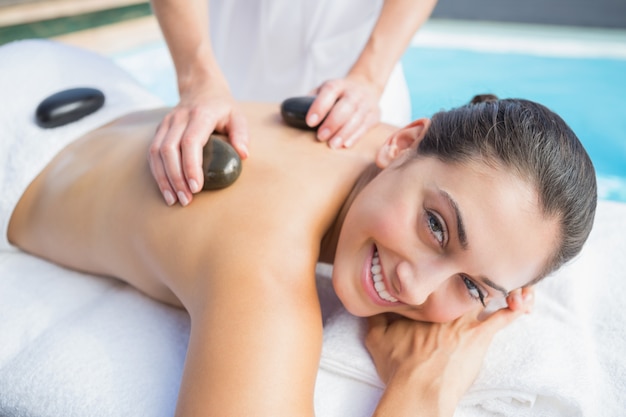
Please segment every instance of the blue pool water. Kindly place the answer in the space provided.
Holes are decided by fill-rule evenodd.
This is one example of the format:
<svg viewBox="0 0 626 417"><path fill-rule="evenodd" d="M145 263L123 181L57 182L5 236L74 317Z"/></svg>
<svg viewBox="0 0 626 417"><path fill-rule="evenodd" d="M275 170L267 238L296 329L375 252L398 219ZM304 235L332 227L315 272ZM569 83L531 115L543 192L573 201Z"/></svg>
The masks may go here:
<svg viewBox="0 0 626 417"><path fill-rule="evenodd" d="M508 53L472 50L465 48L438 48L418 45L409 48L402 59L410 90L414 117L429 116L437 111L466 103L475 94L492 93L502 97L519 97L537 101L549 107L561 115L577 134L587 149L597 170L600 198L626 202L626 56L611 58L577 57L562 57L524 53ZM169 106L177 103L176 83L172 64L164 44L156 43L137 50L115 55L113 59L128 70L153 92L164 99Z"/></svg>
<svg viewBox="0 0 626 417"><path fill-rule="evenodd" d="M568 58L486 52L452 49L437 49L425 47L412 47L404 55L403 62L411 94L414 118L429 115L439 110L466 103L475 94L492 93L502 97L519 97L537 101L549 107L563 117L580 138L591 156L598 174L601 198L626 201L626 60L599 58Z"/></svg>

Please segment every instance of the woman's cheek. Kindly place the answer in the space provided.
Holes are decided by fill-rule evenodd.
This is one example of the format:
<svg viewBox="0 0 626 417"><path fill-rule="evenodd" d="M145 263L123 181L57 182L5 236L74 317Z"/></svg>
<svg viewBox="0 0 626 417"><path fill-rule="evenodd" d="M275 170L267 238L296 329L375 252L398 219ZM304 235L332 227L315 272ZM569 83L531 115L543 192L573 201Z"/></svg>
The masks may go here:
<svg viewBox="0 0 626 417"><path fill-rule="evenodd" d="M411 221L416 217L414 216L409 216L408 212L405 208L389 204L380 207L375 216L371 216L373 220L370 225L373 230L377 230L381 236L387 239L393 239L396 241L399 239L404 238L407 233L416 232L414 225Z"/></svg>
<svg viewBox="0 0 626 417"><path fill-rule="evenodd" d="M422 316L421 320L442 323L452 321L458 318L472 310L472 306L471 303L461 303L457 300L455 295L439 294L431 296L422 310L421 309Z"/></svg>

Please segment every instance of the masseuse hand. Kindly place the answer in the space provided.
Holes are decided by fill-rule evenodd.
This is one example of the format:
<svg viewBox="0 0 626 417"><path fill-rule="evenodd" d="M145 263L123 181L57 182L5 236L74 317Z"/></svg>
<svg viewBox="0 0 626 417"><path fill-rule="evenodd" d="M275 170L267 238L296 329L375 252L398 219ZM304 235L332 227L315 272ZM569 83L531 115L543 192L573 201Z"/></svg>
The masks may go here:
<svg viewBox="0 0 626 417"><path fill-rule="evenodd" d="M391 415L398 416L406 415L420 416L414 410L430 410L423 415L452 415L460 399L469 388L478 374L488 348L494 335L522 314L530 312L534 298L534 291L529 288L512 292L507 299L508 307L494 313L483 321L477 319L479 311L472 311L449 323L428 323L381 315L375 316L369 319L369 330L366 340L366 345L373 359L380 377L389 386L394 386L393 390L386 390L380 405L386 401L395 407ZM409 399L403 401L402 392L397 392L399 386ZM398 398L385 398L394 395Z"/></svg>
<svg viewBox="0 0 626 417"><path fill-rule="evenodd" d="M323 123L318 127L317 136L320 141L326 141L331 148L349 147L355 143L363 134L380 120L380 111L378 103L383 90L361 77L348 75L346 78L327 81L311 93L317 96L307 114L306 121L309 126L314 127L326 117Z"/></svg>
<svg viewBox="0 0 626 417"><path fill-rule="evenodd" d="M248 154L248 132L245 118L238 110L225 81L218 82L213 82L209 85L195 84L187 92L181 91L179 104L169 112L158 127L149 152L149 161L151 170L167 204L172 205L178 201L184 206L191 202L193 194L202 189L204 178L202 171L202 150L212 132L216 131L228 134L231 143L243 160Z"/></svg>

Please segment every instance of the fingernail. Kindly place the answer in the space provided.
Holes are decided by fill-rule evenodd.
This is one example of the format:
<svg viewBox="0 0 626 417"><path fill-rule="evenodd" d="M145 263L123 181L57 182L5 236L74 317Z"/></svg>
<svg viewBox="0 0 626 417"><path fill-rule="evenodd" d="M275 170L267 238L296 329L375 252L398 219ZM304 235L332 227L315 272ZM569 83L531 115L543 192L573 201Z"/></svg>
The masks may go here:
<svg viewBox="0 0 626 417"><path fill-rule="evenodd" d="M181 191L180 191L177 193L178 199L179 200L182 206L187 206L189 203L189 201L186 195Z"/></svg>
<svg viewBox="0 0 626 417"><path fill-rule="evenodd" d="M322 141L327 140L330 135L330 130L327 128L325 128L318 132L318 139Z"/></svg>
<svg viewBox="0 0 626 417"><path fill-rule="evenodd" d="M307 123L310 127L314 127L318 124L319 118L320 117L316 114L311 114L313 115L309 116Z"/></svg>
<svg viewBox="0 0 626 417"><path fill-rule="evenodd" d="M173 195L169 190L167 190L163 192L163 195L167 205L169 206L173 205L176 201L176 200Z"/></svg>
<svg viewBox="0 0 626 417"><path fill-rule="evenodd" d="M517 294L514 294L513 298L516 304L521 305L523 301L522 302L522 297L519 293L515 293Z"/></svg>
<svg viewBox="0 0 626 417"><path fill-rule="evenodd" d="M352 146L354 142L354 139L351 140L349 139L347 140L343 143L343 147L346 148L348 148Z"/></svg>
<svg viewBox="0 0 626 417"><path fill-rule="evenodd" d="M342 138L339 136L335 136L329 143L329 144L332 149L336 149L342 146Z"/></svg>
<svg viewBox="0 0 626 417"><path fill-rule="evenodd" d="M194 193L198 192L199 190L199 186L197 182L193 179L191 179L188 183L190 190Z"/></svg>

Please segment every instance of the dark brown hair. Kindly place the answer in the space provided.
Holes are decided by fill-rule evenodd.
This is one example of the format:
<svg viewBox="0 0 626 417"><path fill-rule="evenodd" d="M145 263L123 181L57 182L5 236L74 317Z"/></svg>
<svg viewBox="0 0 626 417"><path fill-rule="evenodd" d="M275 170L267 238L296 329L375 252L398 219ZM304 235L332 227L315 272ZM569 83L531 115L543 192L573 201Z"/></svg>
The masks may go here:
<svg viewBox="0 0 626 417"><path fill-rule="evenodd" d="M521 99L499 99L492 95L475 96L469 104L449 111L438 112L431 118L431 125L417 149L417 155L434 156L445 162L455 163L476 160L506 168L534 186L537 191L543 213L549 218L558 218L560 222L560 244L542 274L532 282L536 282L574 257L579 253L591 230L595 213L597 198L596 176L592 162L578 138L562 118L541 104Z"/></svg>

